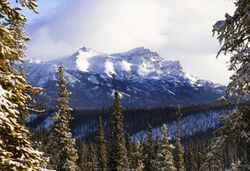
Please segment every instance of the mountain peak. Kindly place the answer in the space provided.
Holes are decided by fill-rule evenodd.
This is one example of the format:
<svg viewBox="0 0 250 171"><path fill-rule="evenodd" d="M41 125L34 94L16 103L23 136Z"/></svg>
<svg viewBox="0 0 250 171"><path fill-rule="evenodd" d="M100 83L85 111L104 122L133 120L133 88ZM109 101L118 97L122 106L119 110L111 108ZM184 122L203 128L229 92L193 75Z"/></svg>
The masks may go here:
<svg viewBox="0 0 250 171"><path fill-rule="evenodd" d="M157 53L143 47L138 47L125 52L108 55L108 54L98 52L86 47L82 47L75 53L71 56L67 58L57 60L51 62L54 64L63 64L67 70L75 70L83 72L88 72L105 75L109 77L114 77L123 79L126 77L131 77L135 78L139 80L143 78L152 79L167 79L172 76L177 77L181 77L185 78L186 76L185 72L182 67L179 61L168 61L163 58Z"/></svg>
<svg viewBox="0 0 250 171"><path fill-rule="evenodd" d="M84 46L77 51L80 52L80 51L83 52L96 52L96 51L90 48Z"/></svg>
<svg viewBox="0 0 250 171"><path fill-rule="evenodd" d="M84 51L88 51L91 50L91 49L84 46L83 47L78 50Z"/></svg>
<svg viewBox="0 0 250 171"><path fill-rule="evenodd" d="M134 48L126 52L129 53L146 53L144 52L149 53L153 53L150 51L151 50L144 47L136 47L138 48Z"/></svg>
<svg viewBox="0 0 250 171"><path fill-rule="evenodd" d="M160 57L160 55L156 52L154 52L147 48L143 47L138 47L133 49L132 49L125 52L113 54L113 56L118 56L129 57L127 56L133 57L137 56L138 57Z"/></svg>

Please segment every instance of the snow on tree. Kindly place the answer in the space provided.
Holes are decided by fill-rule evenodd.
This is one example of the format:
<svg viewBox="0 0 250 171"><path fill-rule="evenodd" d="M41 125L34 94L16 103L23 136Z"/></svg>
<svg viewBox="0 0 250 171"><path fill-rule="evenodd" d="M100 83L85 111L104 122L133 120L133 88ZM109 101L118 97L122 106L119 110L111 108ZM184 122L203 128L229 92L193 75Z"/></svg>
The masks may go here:
<svg viewBox="0 0 250 171"><path fill-rule="evenodd" d="M186 170L189 171L198 170L198 168L197 164L195 160L195 155L197 155L194 150L194 147L193 142L191 139L188 145L187 153L186 164Z"/></svg>
<svg viewBox="0 0 250 171"><path fill-rule="evenodd" d="M130 170L137 171L143 171L144 169L144 165L142 159L142 147L140 143L135 143L134 148L132 155L131 166L132 169Z"/></svg>
<svg viewBox="0 0 250 171"><path fill-rule="evenodd" d="M126 142L125 146L126 144L127 156L127 165L126 163L127 170L130 170L132 168L133 156L133 146L132 142L131 137L128 133L126 136L125 142L126 140Z"/></svg>
<svg viewBox="0 0 250 171"><path fill-rule="evenodd" d="M217 38L222 45L221 49L219 51L217 56L222 53L226 54L230 53L232 55L230 59L230 65L229 70L234 71L234 74L230 77L231 81L228 86L228 92L238 97L245 97L249 96L250 92L250 66L249 57L250 53L249 42L249 20L250 16L249 12L250 8L250 4L249 0L235 0L236 9L233 16L226 13L225 18L227 19L216 22L213 28L213 32L218 34Z"/></svg>
<svg viewBox="0 0 250 171"><path fill-rule="evenodd" d="M29 9L34 11L37 6L34 0L27 1L23 0L16 1L16 6L23 6L13 8L8 0L0 0L0 8L1 6L0 15L1 20L0 25L0 166L1 170L15 171L16 170L39 170L43 162L42 153L34 149L33 148L30 141L30 133L19 119L24 115L29 113L23 111L28 111L27 101L31 99L28 94L37 91L27 83L22 73L13 66L16 64L22 62L25 55L24 50L26 47L25 42L29 40L24 31L24 26L26 22L26 18L22 13L22 8L26 7Z"/></svg>
<svg viewBox="0 0 250 171"><path fill-rule="evenodd" d="M98 130L96 138L97 146L97 170L99 171L103 171L107 170L107 160L106 145L105 134L102 118L100 115L98 125Z"/></svg>
<svg viewBox="0 0 250 171"><path fill-rule="evenodd" d="M153 138L152 128L150 124L148 127L147 134L147 140L144 142L143 147L143 161L145 168L144 166L144 170L157 171L156 161L155 144Z"/></svg>
<svg viewBox="0 0 250 171"><path fill-rule="evenodd" d="M76 161L78 157L77 152L75 148L75 141L72 137L71 131L69 126L69 122L71 118L70 112L73 110L69 107L69 96L70 94L67 89L67 82L65 78L64 77L64 71L63 67L59 67L58 70L58 85L57 83L59 94L58 92L57 107L53 120L54 118L54 123L52 127L52 134L51 134L49 142L47 146L47 151L51 160L50 161L50 167L52 167L52 169L56 169L62 171L75 171L77 168Z"/></svg>
<svg viewBox="0 0 250 171"><path fill-rule="evenodd" d="M247 161L241 162L250 163L250 109L249 104L239 106L239 102L244 100L249 99L250 93L250 50L249 46L250 34L250 0L235 0L235 4L236 8L234 13L231 17L229 14L225 14L225 20L218 21L214 26L213 31L215 33L217 33L217 37L219 41L222 45L219 51L217 56L222 53L231 55L230 60L229 66L229 70L234 72L230 78L231 80L228 86L227 95L236 99L236 105L238 105L234 111L227 117L222 120L223 126L215 132L216 137L212 139L212 141L208 152L207 159L201 168L204 168L212 162L214 163L218 163L217 167L221 167L220 166L219 160L221 160L220 151L224 149L226 144L230 142L235 140L237 142L242 141L246 143ZM246 167L250 168L249 164Z"/></svg>
<svg viewBox="0 0 250 171"><path fill-rule="evenodd" d="M247 166L242 165L241 162L242 161L237 160L236 161L231 163L231 171L245 171L246 169L246 167L249 171L249 167L248 169Z"/></svg>
<svg viewBox="0 0 250 171"><path fill-rule="evenodd" d="M184 158L184 151L183 147L181 143L181 125L180 120L182 115L181 111L181 107L179 106L178 106L176 112L177 121L176 124L176 137L174 146L175 146L174 152L174 156L175 164L177 171L185 171Z"/></svg>
<svg viewBox="0 0 250 171"><path fill-rule="evenodd" d="M157 150L157 155L156 153L157 159L157 170L162 171L176 171L176 167L174 165L174 161L172 153L174 147L169 143L169 138L170 140L168 133L168 129L166 125L164 124L161 129L161 132L162 136L160 141L159 148Z"/></svg>
<svg viewBox="0 0 250 171"><path fill-rule="evenodd" d="M121 104L120 95L118 91L117 90L114 94L114 98L113 111L111 115L110 135L109 141L110 139L109 146L109 153L108 170L113 171L124 171L126 167L127 157L126 153L127 154L125 145L125 141L123 127L123 120L122 109Z"/></svg>

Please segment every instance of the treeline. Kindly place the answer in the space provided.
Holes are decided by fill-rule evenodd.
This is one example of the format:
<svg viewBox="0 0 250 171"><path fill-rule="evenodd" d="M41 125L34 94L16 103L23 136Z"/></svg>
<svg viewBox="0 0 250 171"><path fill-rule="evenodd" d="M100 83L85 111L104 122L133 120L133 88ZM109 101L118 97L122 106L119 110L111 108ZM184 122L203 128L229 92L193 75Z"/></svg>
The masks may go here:
<svg viewBox="0 0 250 171"><path fill-rule="evenodd" d="M124 129L131 135L132 135L140 131L146 130L149 123L153 128L157 127L161 127L165 123L174 122L176 119L175 111L176 113L176 106L167 106L165 107L152 108L146 109L148 108L128 109L123 109L124 123ZM105 123L105 127L108 131L108 127L110 122L110 117L111 109L105 109L101 110L90 110L92 111L86 110L87 111L81 110L77 110L73 111L73 115L74 119L72 122L72 130L74 130L74 135L82 136L86 139L93 139L95 134L98 123L97 123L99 115L100 117L101 115ZM201 113L207 113L208 111L212 111L219 112L229 110L233 108L233 106L225 105L218 103L210 103L212 104L193 105L187 106L183 106L182 109L183 117L194 116ZM84 126L85 128L81 127Z"/></svg>
<svg viewBox="0 0 250 171"><path fill-rule="evenodd" d="M164 106L166 107L146 108L130 109L126 109L122 108L124 119L124 127L125 131L131 135L136 133L147 129L149 123L153 128L157 127L161 127L164 123L175 122L176 118L175 114L176 106ZM71 122L71 128L73 131L73 135L77 137L81 137L85 139L89 139L93 140L97 130L98 122L98 117L101 116L103 120L105 129L108 130L112 109L92 110L80 110L74 109L72 112L72 117L74 118ZM234 106L220 103L216 102L214 103L182 106L182 114L183 112L182 118L190 116L196 117L202 113L206 115L207 113L211 112L215 112L219 113L231 110L235 107ZM47 109L45 113L38 114L36 118L30 122L27 123L27 126L32 129L39 129L39 127L49 116L56 111L53 109Z"/></svg>

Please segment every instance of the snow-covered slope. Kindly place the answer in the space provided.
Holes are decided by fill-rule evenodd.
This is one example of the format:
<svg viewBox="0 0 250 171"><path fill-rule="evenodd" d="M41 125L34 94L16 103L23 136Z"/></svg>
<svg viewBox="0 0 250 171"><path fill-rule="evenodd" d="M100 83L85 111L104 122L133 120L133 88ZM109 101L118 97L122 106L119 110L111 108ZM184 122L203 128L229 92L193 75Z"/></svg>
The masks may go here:
<svg viewBox="0 0 250 171"><path fill-rule="evenodd" d="M207 131L217 129L220 124L220 120L221 118L226 116L233 109L222 109L218 110L211 110L196 112L193 113L188 116L182 118L180 124L181 122L181 135L184 136L191 136L201 132L205 133ZM85 138L91 135L95 135L97 130L97 125L92 123L89 119L89 122L85 122L74 126L73 133L76 137L80 137ZM169 132L170 138L174 138L176 134L176 122L174 121L163 121L162 120L163 124L167 124ZM147 130L146 128L144 129L139 131L135 133L131 136L132 139L137 140L141 140L146 139L147 135ZM153 133L154 138L160 137L161 135L161 128L162 124L159 126L153 127L152 131ZM50 122L46 119L41 125L38 125L38 128L47 126ZM136 123L131 123L124 122L125 127L132 124L132 125ZM105 122L107 125L105 125L108 130L108 126L107 122Z"/></svg>
<svg viewBox="0 0 250 171"><path fill-rule="evenodd" d="M182 118L181 123L181 131L182 129L181 135L184 136L191 136L196 134L197 133L201 132L205 132L210 129L214 130L215 129L220 125L220 118L225 117L227 113L228 114L230 110L209 110L211 111L199 112L201 113L196 113L187 117ZM171 138L174 138L176 134L176 123L173 121L169 122L164 123L168 124L169 134ZM136 134L132 135L133 139L145 139L147 135L147 130L142 130L144 131L137 132ZM153 136L156 137L160 137L161 135L161 126L159 127L153 128Z"/></svg>
<svg viewBox="0 0 250 171"><path fill-rule="evenodd" d="M225 87L205 80L201 80L186 72L182 67L179 61L169 61L164 59L157 53L142 47L136 48L126 52L113 54L108 54L97 52L89 48L83 47L69 57L63 58L48 62L43 62L36 60L30 60L25 62L25 70L29 73L28 80L35 86L42 86L45 90L42 96L46 100L55 98L56 90L55 84L56 80L56 68L60 65L65 66L65 75L69 83L69 88L73 94L72 103L74 107L85 108L100 107L109 106L113 100L111 96L114 90L119 90L123 95L123 101L125 106L155 106L167 104L186 103L193 103L213 101L219 97L224 93ZM47 104L52 104L52 100Z"/></svg>
<svg viewBox="0 0 250 171"><path fill-rule="evenodd" d="M69 57L52 61L50 62L51 64L62 65L69 70L73 70L78 71L95 73L114 78L118 78L122 79L126 78L147 79L157 79L168 80L174 77L181 77L190 81L195 82L197 79L191 75L185 72L181 66L179 61L169 61L165 60L161 57L156 52L152 52L148 49L141 47L133 49L127 52L121 53L111 54L111 55L94 51L94 50L84 47L80 49L76 53Z"/></svg>

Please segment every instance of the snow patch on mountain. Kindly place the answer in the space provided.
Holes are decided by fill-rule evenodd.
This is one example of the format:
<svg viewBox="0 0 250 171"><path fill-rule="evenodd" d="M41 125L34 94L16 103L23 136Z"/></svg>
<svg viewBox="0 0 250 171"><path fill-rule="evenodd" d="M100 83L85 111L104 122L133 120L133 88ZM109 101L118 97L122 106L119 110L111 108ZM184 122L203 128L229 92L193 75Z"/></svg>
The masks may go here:
<svg viewBox="0 0 250 171"><path fill-rule="evenodd" d="M42 61L38 59L34 58L27 60L27 63L33 63L38 64L42 63Z"/></svg>
<svg viewBox="0 0 250 171"><path fill-rule="evenodd" d="M131 66L132 64L124 60L123 60L119 63L121 68L121 69L125 71L126 72L130 72L131 70Z"/></svg>
<svg viewBox="0 0 250 171"><path fill-rule="evenodd" d="M90 64L88 60L94 56L96 56L100 54L90 49L83 48L79 50L78 53L75 58L76 68L81 71L86 72L87 72L90 66Z"/></svg>
<svg viewBox="0 0 250 171"><path fill-rule="evenodd" d="M87 79L93 83L95 84L99 84L99 82L96 77L96 76L91 75L91 77L90 75Z"/></svg>
<svg viewBox="0 0 250 171"><path fill-rule="evenodd" d="M110 60L106 60L105 63L105 69L104 73L105 73L110 77L112 77L112 75L116 75L116 72L115 71L113 62Z"/></svg>

